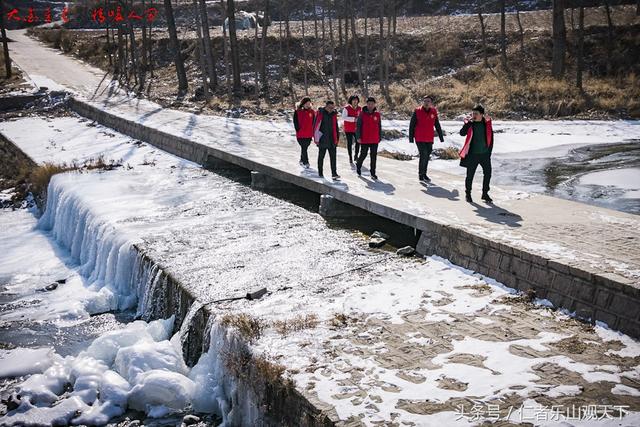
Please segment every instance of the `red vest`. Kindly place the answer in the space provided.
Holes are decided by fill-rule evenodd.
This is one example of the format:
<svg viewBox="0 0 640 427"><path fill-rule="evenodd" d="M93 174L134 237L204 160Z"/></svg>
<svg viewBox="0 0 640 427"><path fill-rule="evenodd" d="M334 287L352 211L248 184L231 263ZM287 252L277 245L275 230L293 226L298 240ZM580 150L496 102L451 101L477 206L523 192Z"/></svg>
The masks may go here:
<svg viewBox="0 0 640 427"><path fill-rule="evenodd" d="M381 117L379 111L374 111L373 113L362 111L360 115L361 125L361 132L360 136L361 144L379 144L381 138L380 131L380 123Z"/></svg>
<svg viewBox="0 0 640 427"><path fill-rule="evenodd" d="M354 108L349 104L344 107L342 114L344 131L346 133L356 133L356 125L357 119L361 111L361 107Z"/></svg>
<svg viewBox="0 0 640 427"><path fill-rule="evenodd" d="M434 130L435 122L438 117L437 109L433 108L426 110L422 107L420 107L415 110L417 121L415 129L414 138L416 142L428 142L433 143L435 134Z"/></svg>
<svg viewBox="0 0 640 427"><path fill-rule="evenodd" d="M471 126L468 130L466 137L465 142L460 152L460 157L465 158L469 152L473 133L473 127ZM491 119L485 119L486 137L486 141L487 147L491 147L492 143L493 143L492 138L493 133L492 128L492 124ZM465 119L465 123L467 122Z"/></svg>
<svg viewBox="0 0 640 427"><path fill-rule="evenodd" d="M298 123L299 129L296 133L296 138L313 138L313 123L315 115L315 111L312 109L307 110L305 109L297 109L296 112Z"/></svg>

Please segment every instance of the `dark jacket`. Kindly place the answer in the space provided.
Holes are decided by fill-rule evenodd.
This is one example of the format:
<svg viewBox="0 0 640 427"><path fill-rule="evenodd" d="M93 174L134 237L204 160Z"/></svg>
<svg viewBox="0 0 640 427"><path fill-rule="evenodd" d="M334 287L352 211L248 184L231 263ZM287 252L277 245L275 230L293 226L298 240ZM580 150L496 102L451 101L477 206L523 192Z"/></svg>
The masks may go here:
<svg viewBox="0 0 640 427"><path fill-rule="evenodd" d="M324 107L318 109L318 111L315 117L313 129L314 129L314 135L318 131L322 133L318 142L316 139L316 144L321 147L329 147L332 145L338 145L339 139L339 135L337 121L337 111L335 110L330 113L328 113Z"/></svg>

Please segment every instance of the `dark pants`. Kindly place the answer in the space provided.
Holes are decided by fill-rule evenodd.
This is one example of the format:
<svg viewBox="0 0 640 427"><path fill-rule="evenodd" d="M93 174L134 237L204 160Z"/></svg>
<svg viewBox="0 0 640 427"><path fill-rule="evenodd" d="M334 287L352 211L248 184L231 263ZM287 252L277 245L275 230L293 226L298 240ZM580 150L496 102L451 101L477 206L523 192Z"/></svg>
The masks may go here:
<svg viewBox="0 0 640 427"><path fill-rule="evenodd" d="M308 152L308 148L311 142L311 138L298 138L297 140L301 148L301 151L300 162L304 164L305 165L309 165Z"/></svg>
<svg viewBox="0 0 640 427"><path fill-rule="evenodd" d="M361 144L360 150L360 154L357 160L357 164L358 168L361 168L367 156L368 151L370 154L370 171L371 175L375 175L376 169L376 165L378 144Z"/></svg>
<svg viewBox="0 0 640 427"><path fill-rule="evenodd" d="M325 155L327 152L329 153L332 175L337 175L336 158L336 148L335 144L331 144L328 146L319 146L318 165L318 171L319 175L323 175L323 166Z"/></svg>
<svg viewBox="0 0 640 427"><path fill-rule="evenodd" d="M427 172L428 164L433 147L433 143L425 142L416 142L417 147L419 152L419 177L420 179L427 176Z"/></svg>
<svg viewBox="0 0 640 427"><path fill-rule="evenodd" d="M488 193L490 189L490 181L492 172L491 159L490 154L469 154L467 160L467 171L465 185L466 193L470 195L472 187L473 179L475 175L478 165L482 166L483 174L483 193Z"/></svg>
<svg viewBox="0 0 640 427"><path fill-rule="evenodd" d="M345 133L346 135L347 141L347 145L349 157L350 162L352 163L354 158L357 160L359 153L360 144L357 142L356 135L355 133ZM355 155L352 155L352 147L354 143L355 145Z"/></svg>

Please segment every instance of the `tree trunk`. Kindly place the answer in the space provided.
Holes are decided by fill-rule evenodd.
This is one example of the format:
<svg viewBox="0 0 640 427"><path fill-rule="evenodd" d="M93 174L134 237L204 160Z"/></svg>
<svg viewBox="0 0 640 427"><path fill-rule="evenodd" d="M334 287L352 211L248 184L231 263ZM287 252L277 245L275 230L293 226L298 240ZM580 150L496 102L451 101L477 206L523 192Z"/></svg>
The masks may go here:
<svg viewBox="0 0 640 427"><path fill-rule="evenodd" d="M268 27L267 24L269 21L269 0L265 0L264 5L264 18L262 30L261 47L260 67L261 73L261 77L262 91L266 94L268 87L268 81L266 69L266 47L267 31Z"/></svg>
<svg viewBox="0 0 640 427"><path fill-rule="evenodd" d="M233 78L233 90L234 96L238 97L240 95L241 87L241 73L239 57L239 52L237 40L235 17L235 0L227 0L227 15L229 23L228 27L229 31L229 39Z"/></svg>
<svg viewBox="0 0 640 427"><path fill-rule="evenodd" d="M489 69L488 55L487 48L487 43L485 27L484 19L481 11L479 11L478 14L479 19L481 28L482 50L483 54L483 58L484 66Z"/></svg>
<svg viewBox="0 0 640 427"><path fill-rule="evenodd" d="M307 52L307 48L305 32L305 16L304 14L305 10L303 7L303 11L301 24L302 44L303 58L304 88L305 96L309 96L308 85L308 67Z"/></svg>
<svg viewBox="0 0 640 427"><path fill-rule="evenodd" d="M506 33L506 0L500 0L501 15L500 38L501 61L503 69L508 71L507 55L506 50L507 46Z"/></svg>
<svg viewBox="0 0 640 427"><path fill-rule="evenodd" d="M363 78L363 86L365 97L369 97L368 82L368 48L369 44L368 29L368 1L365 1L364 4L364 66L362 80Z"/></svg>
<svg viewBox="0 0 640 427"><path fill-rule="evenodd" d="M520 46L521 53L524 53L524 32L520 17L519 10L516 2L516 17L519 30Z"/></svg>
<svg viewBox="0 0 640 427"><path fill-rule="evenodd" d="M333 22L332 13L329 13L328 22L329 37L330 41L331 60L333 83L332 87L334 96L334 100L338 106L339 101L338 95L337 74L335 55L335 46L333 30Z"/></svg>
<svg viewBox="0 0 640 427"><path fill-rule="evenodd" d="M552 76L557 79L563 77L565 70L566 37L566 31L564 15L565 4L563 0L553 0L553 39L552 62Z"/></svg>
<svg viewBox="0 0 640 427"><path fill-rule="evenodd" d="M205 50L205 56L207 64L209 79L209 84L211 89L214 90L218 87L218 79L216 69L216 59L214 54L210 35L208 14L205 0L199 0L200 14L200 18L202 25L203 35L203 39Z"/></svg>
<svg viewBox="0 0 640 427"><path fill-rule="evenodd" d="M5 67L5 77L9 79L12 75L12 68L11 61L9 53L8 45L8 41L6 33L5 22L4 1L0 0L0 34L2 38L3 42L3 51Z"/></svg>
<svg viewBox="0 0 640 427"><path fill-rule="evenodd" d="M380 92L384 95L386 93L384 83L384 18L384 0L379 0L379 41L378 45L379 47L378 51L379 83Z"/></svg>
<svg viewBox="0 0 640 427"><path fill-rule="evenodd" d="M397 12L398 6L397 1L393 0L392 5L392 14L393 12L392 23L391 44L390 49L392 57L391 60L393 67L395 67L397 58L395 46L396 44L397 17Z"/></svg>
<svg viewBox="0 0 640 427"><path fill-rule="evenodd" d="M223 22L223 59L225 67L225 80L228 92L229 99L232 97L232 89L230 65L230 59L227 36L227 31L224 25L224 21L227 17L226 13L226 6L223 0L221 0L221 8L225 15L222 16Z"/></svg>
<svg viewBox="0 0 640 427"><path fill-rule="evenodd" d="M604 2L607 20L607 64L606 68L607 72L607 75L611 75L613 67L612 59L613 49L613 24L611 16L611 12L610 8L609 1L605 0Z"/></svg>
<svg viewBox="0 0 640 427"><path fill-rule="evenodd" d="M352 38L354 47L354 55L356 59L356 64L358 75L358 83L360 86L363 93L365 93L363 82L363 72L360 59L359 52L359 48L358 37L355 22L355 10L353 9L353 5L352 0L350 0L350 9L351 15L350 19L351 23Z"/></svg>
<svg viewBox="0 0 640 427"><path fill-rule="evenodd" d="M203 39L202 32L202 24L199 9L198 0L193 0L195 23L197 39L196 41L202 78L202 86L206 102L210 101L211 97L208 79L207 63Z"/></svg>
<svg viewBox="0 0 640 427"><path fill-rule="evenodd" d="M174 52L174 59L178 81L178 88L179 94L183 94L188 90L188 85L185 68L179 43L177 33L173 11L171 0L164 0L165 12L165 16L167 21L167 25L170 37L170 41L171 47Z"/></svg>
<svg viewBox="0 0 640 427"><path fill-rule="evenodd" d="M339 37L338 42L337 52L340 52L341 57L340 66L340 85L343 97L347 97L345 84L344 80L346 55L345 48L346 44L343 37L343 19L344 21L346 31L346 16L344 12L344 7L339 8L336 6L335 8L338 19L338 33ZM335 7L335 1L334 4Z"/></svg>
<svg viewBox="0 0 640 427"><path fill-rule="evenodd" d="M578 26L579 27L578 40L577 66L576 83L577 88L581 91L583 91L583 81L584 59L584 7L581 5L579 9L579 13Z"/></svg>
<svg viewBox="0 0 640 427"><path fill-rule="evenodd" d="M117 32L118 55L117 68L117 73L120 79L125 70L125 61L126 61L124 49L124 42L123 38L122 25L118 23Z"/></svg>
<svg viewBox="0 0 640 427"><path fill-rule="evenodd" d="M288 87L289 93L292 98L293 103L295 104L296 100L295 101L296 96L295 89L293 85L293 80L291 66L290 43L291 36L290 25L290 11L289 2L285 0L284 5L285 11L285 30L286 34L285 43L285 50L287 69Z"/></svg>

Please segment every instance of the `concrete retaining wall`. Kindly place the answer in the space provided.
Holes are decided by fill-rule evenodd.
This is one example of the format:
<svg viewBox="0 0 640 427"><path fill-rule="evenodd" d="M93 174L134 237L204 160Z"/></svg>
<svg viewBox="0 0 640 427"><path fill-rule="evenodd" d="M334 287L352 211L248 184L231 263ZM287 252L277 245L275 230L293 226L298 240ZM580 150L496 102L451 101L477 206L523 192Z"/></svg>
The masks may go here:
<svg viewBox="0 0 640 427"><path fill-rule="evenodd" d="M437 223L397 209L393 209L339 189L244 158L142 125L97 108L80 100L72 99L71 107L80 114L132 137L147 142L173 154L204 165L211 158L220 159L251 171L255 171L320 194L328 194L336 200L421 231L421 236L417 249L418 253L425 255L437 255L450 260L454 263L500 281L506 285L523 291L534 290L537 297L549 299L555 306L565 308L590 321L598 320L634 337L640 337L640 290L616 275L598 274L555 261L511 246L495 242L459 229Z"/></svg>

